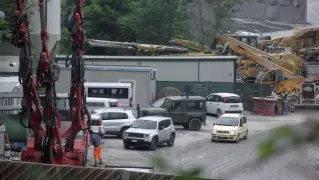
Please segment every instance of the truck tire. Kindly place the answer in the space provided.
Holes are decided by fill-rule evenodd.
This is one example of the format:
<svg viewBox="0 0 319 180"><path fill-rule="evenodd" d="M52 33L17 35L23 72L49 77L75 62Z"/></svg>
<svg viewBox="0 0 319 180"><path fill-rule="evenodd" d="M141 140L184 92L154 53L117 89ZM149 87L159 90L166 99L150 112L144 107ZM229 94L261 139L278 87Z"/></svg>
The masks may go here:
<svg viewBox="0 0 319 180"><path fill-rule="evenodd" d="M189 127L191 131L197 131L201 129L202 121L201 123L200 119L196 118L192 118L189 123Z"/></svg>

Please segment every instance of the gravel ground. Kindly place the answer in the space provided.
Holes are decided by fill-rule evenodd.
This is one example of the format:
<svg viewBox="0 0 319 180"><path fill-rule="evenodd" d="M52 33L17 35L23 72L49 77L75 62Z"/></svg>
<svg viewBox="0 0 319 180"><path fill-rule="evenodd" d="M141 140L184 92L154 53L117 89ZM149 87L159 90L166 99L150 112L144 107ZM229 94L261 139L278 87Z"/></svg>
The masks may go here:
<svg viewBox="0 0 319 180"><path fill-rule="evenodd" d="M298 124L304 121L306 115L300 114L291 114L287 116L276 116L272 117L251 115L247 113L248 126L250 131L248 140L242 140L239 144L231 143L212 143L210 140L210 133L213 123L217 118L209 116L208 118L207 125L197 132L187 131L182 128L177 126L177 134L174 147L161 146L155 152L144 149L135 149L125 150L121 140L114 137L105 137L102 156L108 165L152 166L153 164L151 160L153 156L162 156L168 164L174 167L169 169L159 169L155 167L155 172L173 174L178 172L172 169L188 169L197 166L203 167L202 177L225 178L238 180L242 179L249 180L263 179L268 180L273 179L280 180L291 179L306 180L319 179L319 176L312 172L318 162L319 156L315 147L310 146L301 151L293 151L282 157L277 158L256 168L252 168L251 164L256 158L256 146L269 134L271 129L287 124L291 125ZM93 148L90 148L88 158L92 160L93 156Z"/></svg>

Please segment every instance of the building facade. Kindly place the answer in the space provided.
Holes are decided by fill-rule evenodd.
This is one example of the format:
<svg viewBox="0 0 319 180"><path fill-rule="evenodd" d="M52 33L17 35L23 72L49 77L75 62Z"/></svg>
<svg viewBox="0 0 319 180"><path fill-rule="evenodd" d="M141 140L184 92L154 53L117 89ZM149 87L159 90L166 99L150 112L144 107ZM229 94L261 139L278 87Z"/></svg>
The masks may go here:
<svg viewBox="0 0 319 180"><path fill-rule="evenodd" d="M89 82L104 82L102 83L113 82L132 83L133 93L133 104L139 104L143 107L147 107L155 96L156 93L155 80L152 80L151 77L152 69L149 67L139 67L117 66L90 65L86 65L85 68L85 79ZM56 84L56 89L57 93L66 93L70 91L71 73L70 68L65 67L64 65L60 65L60 77Z"/></svg>

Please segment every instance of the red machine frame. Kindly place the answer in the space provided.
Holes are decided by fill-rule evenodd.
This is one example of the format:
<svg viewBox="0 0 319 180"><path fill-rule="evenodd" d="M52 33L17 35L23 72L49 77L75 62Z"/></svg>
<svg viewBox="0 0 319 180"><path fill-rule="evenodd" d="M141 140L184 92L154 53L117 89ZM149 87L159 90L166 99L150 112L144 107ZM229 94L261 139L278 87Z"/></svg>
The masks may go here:
<svg viewBox="0 0 319 180"><path fill-rule="evenodd" d="M48 37L48 33L46 27L44 7L45 0L39 0L39 4L41 27L42 53L41 52L35 80L33 70L34 65L32 64L30 42L27 14L29 6L25 6L24 0L17 0L17 9L15 15L15 28L12 34L12 44L20 49L19 83L23 85L23 97L22 106L23 112L21 118L21 124L26 128L30 128L33 132L33 136L28 139L26 148L22 150L21 157L22 161L53 164L83 166L86 166L87 149L90 144L89 141L90 136L88 131L90 127L90 115L86 107L84 88L84 66L82 58L84 39L82 10L83 0L75 0L75 8L71 15L69 29L73 41L72 50L71 68L72 72L71 78L72 83L69 100L70 107L69 112L69 119L73 124L64 132L60 133L61 122L56 103L55 83L59 78L59 66L54 62L47 45ZM42 109L38 95L36 90L36 86L45 88L45 95L44 106ZM22 118L25 114L28 119L28 125L23 124Z"/></svg>

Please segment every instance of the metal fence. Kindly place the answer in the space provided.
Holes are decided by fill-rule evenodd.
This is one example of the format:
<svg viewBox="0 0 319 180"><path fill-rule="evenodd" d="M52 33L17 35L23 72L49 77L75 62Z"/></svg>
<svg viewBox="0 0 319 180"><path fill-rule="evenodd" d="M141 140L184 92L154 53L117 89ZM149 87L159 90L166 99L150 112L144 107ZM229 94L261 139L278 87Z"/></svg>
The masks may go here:
<svg viewBox="0 0 319 180"><path fill-rule="evenodd" d="M182 93L186 93L190 95L196 95L205 97L212 93L225 92L234 93L240 95L243 102L244 108L246 110L252 110L253 101L252 97L263 97L271 95L271 86L266 84L258 84L236 83L231 83L209 82L186 82L164 81L157 81L156 88L156 99L163 97L174 95L179 95Z"/></svg>
<svg viewBox="0 0 319 180"><path fill-rule="evenodd" d="M113 180L179 180L183 178L179 176L161 174L140 172L129 171L118 169L95 168L83 167L65 166L45 164L23 162L3 161L0 160L0 180L17 180L21 179L26 180L69 180ZM206 180L206 178L192 178L195 180Z"/></svg>

